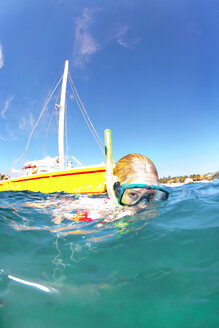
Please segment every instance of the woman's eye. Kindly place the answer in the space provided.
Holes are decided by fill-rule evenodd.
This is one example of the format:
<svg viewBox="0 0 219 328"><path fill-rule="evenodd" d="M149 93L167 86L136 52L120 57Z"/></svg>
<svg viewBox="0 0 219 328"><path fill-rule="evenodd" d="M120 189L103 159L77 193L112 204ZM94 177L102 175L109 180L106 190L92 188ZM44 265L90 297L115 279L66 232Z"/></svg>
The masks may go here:
<svg viewBox="0 0 219 328"><path fill-rule="evenodd" d="M129 195L131 198L136 199L138 197L137 193L131 192Z"/></svg>

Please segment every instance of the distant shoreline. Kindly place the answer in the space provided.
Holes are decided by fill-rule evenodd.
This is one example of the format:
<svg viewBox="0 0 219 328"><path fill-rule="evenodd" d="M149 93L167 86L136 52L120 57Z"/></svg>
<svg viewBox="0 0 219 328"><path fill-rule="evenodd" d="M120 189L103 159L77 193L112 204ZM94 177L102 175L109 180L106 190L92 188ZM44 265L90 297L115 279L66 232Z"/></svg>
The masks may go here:
<svg viewBox="0 0 219 328"><path fill-rule="evenodd" d="M175 182L167 183L161 183L162 185L172 187L176 187L180 186L185 185L196 183L209 183L214 180L201 180L199 181L195 181L187 183L182 182L178 182L174 183Z"/></svg>
<svg viewBox="0 0 219 328"><path fill-rule="evenodd" d="M208 173L203 175L199 174L194 174L190 175L178 176L170 177L172 176L164 177L159 179L159 183L161 184L173 186L179 186L183 184L187 184L195 182L208 182L219 178L219 171L215 172L217 173Z"/></svg>

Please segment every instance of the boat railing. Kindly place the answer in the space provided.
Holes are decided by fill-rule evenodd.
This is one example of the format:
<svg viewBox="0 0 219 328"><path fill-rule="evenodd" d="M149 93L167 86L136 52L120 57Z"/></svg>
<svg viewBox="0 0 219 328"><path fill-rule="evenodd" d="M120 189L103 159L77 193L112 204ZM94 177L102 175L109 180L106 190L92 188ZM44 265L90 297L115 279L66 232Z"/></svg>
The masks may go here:
<svg viewBox="0 0 219 328"><path fill-rule="evenodd" d="M73 162L78 165L75 165L78 167L82 167L83 165L76 157L72 156L67 156L65 157L66 163L66 168L69 168L74 167L74 164L72 167Z"/></svg>

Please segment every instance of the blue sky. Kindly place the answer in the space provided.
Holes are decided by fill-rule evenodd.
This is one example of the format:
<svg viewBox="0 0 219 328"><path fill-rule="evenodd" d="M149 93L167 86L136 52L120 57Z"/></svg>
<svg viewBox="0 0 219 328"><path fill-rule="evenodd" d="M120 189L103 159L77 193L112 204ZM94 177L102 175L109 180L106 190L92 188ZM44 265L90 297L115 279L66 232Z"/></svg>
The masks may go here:
<svg viewBox="0 0 219 328"><path fill-rule="evenodd" d="M63 0L34 1L30 0L1 0L0 6L0 172L7 172L24 150L31 130L43 107L48 93L64 66L64 60L69 59L71 76L94 125L102 138L105 127L112 129L113 154L116 161L128 153L136 152L149 156L157 167L160 177L198 173L213 172L219 169L218 134L219 117L219 1L176 0L115 0L83 0L79 1ZM74 155L85 165L99 163L105 160L85 124L69 90L67 98L68 138L68 153ZM24 160L32 160L57 155L57 117L54 113L54 104L57 100L56 94L33 136ZM49 120L53 113L53 117L46 142L44 142ZM21 160L15 167L24 165Z"/></svg>

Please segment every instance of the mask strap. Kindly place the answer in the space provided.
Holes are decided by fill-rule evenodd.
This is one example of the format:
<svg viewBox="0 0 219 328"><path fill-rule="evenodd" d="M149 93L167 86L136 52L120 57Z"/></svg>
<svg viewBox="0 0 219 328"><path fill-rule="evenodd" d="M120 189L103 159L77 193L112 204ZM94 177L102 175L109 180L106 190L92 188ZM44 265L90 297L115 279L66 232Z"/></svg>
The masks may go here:
<svg viewBox="0 0 219 328"><path fill-rule="evenodd" d="M115 194L116 197L118 198L119 195L121 190L121 186L120 181L119 183L118 181L114 183L113 187Z"/></svg>

